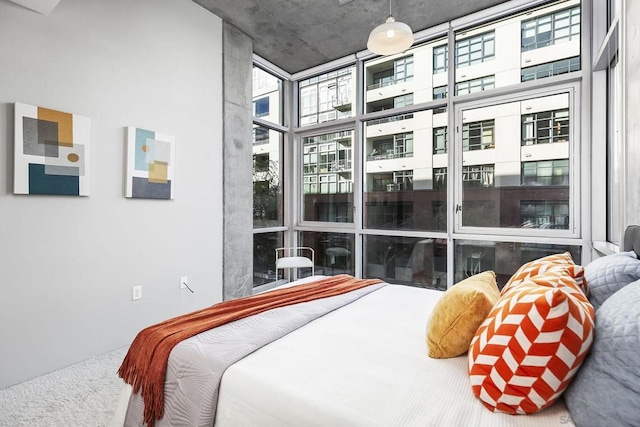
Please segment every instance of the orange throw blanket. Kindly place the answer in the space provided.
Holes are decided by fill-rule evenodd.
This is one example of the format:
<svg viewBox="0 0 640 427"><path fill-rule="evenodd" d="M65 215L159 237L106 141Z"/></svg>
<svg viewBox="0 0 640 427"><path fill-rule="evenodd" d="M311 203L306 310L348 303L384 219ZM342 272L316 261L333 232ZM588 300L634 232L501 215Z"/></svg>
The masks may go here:
<svg viewBox="0 0 640 427"><path fill-rule="evenodd" d="M164 384L167 365L170 352L181 341L218 326L272 309L285 306L338 295L381 282L377 279L359 279L346 275L337 275L301 285L290 287L219 303L207 308L177 317L146 328L138 333L118 371L119 376L132 387L134 393L140 393L144 401L144 422L152 427L156 419L161 419L164 414Z"/></svg>

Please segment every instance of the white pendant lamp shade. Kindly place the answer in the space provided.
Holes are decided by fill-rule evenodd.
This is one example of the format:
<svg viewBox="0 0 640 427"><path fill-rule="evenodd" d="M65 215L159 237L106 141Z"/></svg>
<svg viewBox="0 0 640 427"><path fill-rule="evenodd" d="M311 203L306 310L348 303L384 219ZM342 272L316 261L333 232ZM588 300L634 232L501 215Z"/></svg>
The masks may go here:
<svg viewBox="0 0 640 427"><path fill-rule="evenodd" d="M394 18L390 15L386 22L373 29L369 37L367 44L367 49L376 54L383 55L389 55L399 53L405 51L413 44L414 38L411 28L407 24L400 22L396 22Z"/></svg>

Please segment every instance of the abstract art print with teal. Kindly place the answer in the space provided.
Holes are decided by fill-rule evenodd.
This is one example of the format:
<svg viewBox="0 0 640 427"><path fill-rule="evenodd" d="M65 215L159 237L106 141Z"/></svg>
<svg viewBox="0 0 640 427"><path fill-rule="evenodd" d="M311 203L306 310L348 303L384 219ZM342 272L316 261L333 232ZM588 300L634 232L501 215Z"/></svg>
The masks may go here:
<svg viewBox="0 0 640 427"><path fill-rule="evenodd" d="M125 196L129 198L173 199L175 158L174 137L166 134L134 127L127 127L127 172Z"/></svg>
<svg viewBox="0 0 640 427"><path fill-rule="evenodd" d="M21 103L15 103L15 139L14 172L14 194L21 194L89 196L90 191L90 160L91 120L84 116Z"/></svg>

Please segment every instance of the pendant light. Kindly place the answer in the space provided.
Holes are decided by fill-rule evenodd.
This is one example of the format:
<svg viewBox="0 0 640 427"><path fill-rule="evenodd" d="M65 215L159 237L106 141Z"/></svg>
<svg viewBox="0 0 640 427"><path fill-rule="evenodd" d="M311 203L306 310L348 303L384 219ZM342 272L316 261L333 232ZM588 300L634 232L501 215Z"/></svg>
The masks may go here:
<svg viewBox="0 0 640 427"><path fill-rule="evenodd" d="M386 22L373 29L368 38L367 47L371 52L381 55L389 55L399 53L408 49L413 43L414 39L412 30L407 24L395 21L391 13L391 0L389 0L389 15Z"/></svg>

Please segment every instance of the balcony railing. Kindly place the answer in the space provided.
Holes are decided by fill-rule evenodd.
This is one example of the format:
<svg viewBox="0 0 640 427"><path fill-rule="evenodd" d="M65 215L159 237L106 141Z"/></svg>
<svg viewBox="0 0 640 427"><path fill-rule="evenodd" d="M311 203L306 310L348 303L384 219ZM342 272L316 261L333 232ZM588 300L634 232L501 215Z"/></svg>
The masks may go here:
<svg viewBox="0 0 640 427"><path fill-rule="evenodd" d="M367 86L367 89L370 90L393 85L407 81L413 80L413 76L411 76L401 79L390 79L381 81Z"/></svg>
<svg viewBox="0 0 640 427"><path fill-rule="evenodd" d="M374 154L367 156L367 161L385 160L392 159L400 158L413 157L413 153L412 151L410 152L392 152L386 153Z"/></svg>
<svg viewBox="0 0 640 427"><path fill-rule="evenodd" d="M253 146L255 146L267 144L270 142L268 137L266 138L255 138L253 142Z"/></svg>
<svg viewBox="0 0 640 427"><path fill-rule="evenodd" d="M473 151L478 150L491 149L495 148L495 144L494 142L490 142L488 143L471 143L467 145L463 145L463 151Z"/></svg>
<svg viewBox="0 0 640 427"><path fill-rule="evenodd" d="M405 120L413 118L413 113L408 113L406 114L398 115L384 118L371 120L367 122L367 126L379 125L380 124L392 122Z"/></svg>
<svg viewBox="0 0 640 427"><path fill-rule="evenodd" d="M330 163L321 165L319 168L319 173L339 173L344 172L351 171L352 167L352 160L340 160Z"/></svg>

